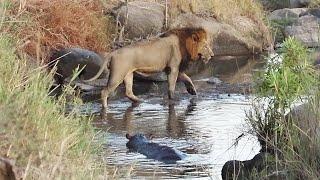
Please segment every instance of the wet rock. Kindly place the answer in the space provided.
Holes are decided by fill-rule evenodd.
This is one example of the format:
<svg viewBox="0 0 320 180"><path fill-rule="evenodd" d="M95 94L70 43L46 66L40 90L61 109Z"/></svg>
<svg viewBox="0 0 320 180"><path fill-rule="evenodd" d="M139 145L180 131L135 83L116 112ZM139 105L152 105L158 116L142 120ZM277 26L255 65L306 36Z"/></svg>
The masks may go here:
<svg viewBox="0 0 320 180"><path fill-rule="evenodd" d="M175 163L180 160L184 159L187 155L183 153L170 147L162 145L160 145L156 143L149 142L149 140L142 134L137 134L133 136L126 134L126 137L129 141L126 145L129 150L140 153L144 155L148 158L157 160L166 163Z"/></svg>
<svg viewBox="0 0 320 180"><path fill-rule="evenodd" d="M292 25L285 28L285 36L288 37L290 36L295 38L304 44L305 46L310 47L319 47L320 43L319 38L319 31L320 19L315 16L311 15L301 16L297 21L297 22Z"/></svg>
<svg viewBox="0 0 320 180"><path fill-rule="evenodd" d="M209 80L207 82L207 83L212 84L221 84L222 82L219 78L215 77L213 77L209 78Z"/></svg>
<svg viewBox="0 0 320 180"><path fill-rule="evenodd" d="M208 31L209 33L210 42L213 50L216 56L237 56L254 54L259 53L265 48L266 44L265 33L261 32L255 23L249 19L245 17L238 17L234 20L240 25L236 27L223 23L221 23L210 17L206 18L197 16L191 13L180 14L176 19L174 19L170 25L170 28L195 27L202 27ZM251 37L246 35L251 34ZM247 28L240 28L245 27Z"/></svg>
<svg viewBox="0 0 320 180"><path fill-rule="evenodd" d="M114 11L115 16L118 16L121 24L125 26L126 33L128 34L128 38L134 38L145 37L149 35L158 33L162 31L165 19L165 7L159 3L153 2L134 1L128 3L128 7L124 4ZM126 19L127 9L128 11L128 17L126 26Z"/></svg>
<svg viewBox="0 0 320 180"><path fill-rule="evenodd" d="M253 172L257 172L258 173L265 169L266 167L266 162L268 162L268 160L272 158L272 155L268 153L262 153L262 152L256 155L255 155L253 159L245 161L232 160L225 163L222 169L222 174L221 172L222 178L224 180L231 180L236 179L240 180L245 179L250 179L250 176L251 178Z"/></svg>
<svg viewBox="0 0 320 180"><path fill-rule="evenodd" d="M16 180L17 178L14 165L13 164L9 159L0 157L0 180Z"/></svg>
<svg viewBox="0 0 320 180"><path fill-rule="evenodd" d="M55 79L58 84L63 84L66 79L71 77L76 69L79 68L79 70L85 67L79 76L82 79L88 79L92 77L97 73L104 61L103 57L92 51L87 50L79 48L69 48L65 49L62 49L53 51L51 54L50 60L50 64L49 68L53 68L56 63L57 63L56 68L56 73L54 76ZM103 73L100 77L104 77L107 74Z"/></svg>

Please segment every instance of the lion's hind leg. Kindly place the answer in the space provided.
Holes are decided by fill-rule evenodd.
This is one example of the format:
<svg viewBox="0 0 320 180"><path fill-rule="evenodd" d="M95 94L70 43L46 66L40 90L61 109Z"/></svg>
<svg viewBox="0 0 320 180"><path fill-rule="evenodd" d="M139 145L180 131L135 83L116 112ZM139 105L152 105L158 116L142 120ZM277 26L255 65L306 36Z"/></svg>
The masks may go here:
<svg viewBox="0 0 320 180"><path fill-rule="evenodd" d="M141 100L133 94L132 85L133 87L133 72L129 72L125 77L124 80L126 92L126 96L132 101L136 103L137 102L141 102Z"/></svg>
<svg viewBox="0 0 320 180"><path fill-rule="evenodd" d="M124 70L120 72L115 70L115 68L111 68L110 70L109 79L107 85L108 86L101 91L101 95L102 105L105 110L107 107L107 100L109 96L109 94L113 92L124 80L127 70L126 72L124 68Z"/></svg>

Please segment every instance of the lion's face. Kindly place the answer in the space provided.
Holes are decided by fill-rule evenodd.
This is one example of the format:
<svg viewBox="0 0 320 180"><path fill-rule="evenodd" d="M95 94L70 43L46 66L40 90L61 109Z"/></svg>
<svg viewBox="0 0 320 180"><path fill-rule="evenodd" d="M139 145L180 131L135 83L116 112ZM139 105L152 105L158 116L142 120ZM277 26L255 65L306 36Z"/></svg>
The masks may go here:
<svg viewBox="0 0 320 180"><path fill-rule="evenodd" d="M194 33L193 33L191 37L189 37L186 41L186 45L187 49L191 56L191 59L194 60L203 60L206 64L214 55L214 54L210 47L209 43L207 41L207 35L205 31L199 31Z"/></svg>

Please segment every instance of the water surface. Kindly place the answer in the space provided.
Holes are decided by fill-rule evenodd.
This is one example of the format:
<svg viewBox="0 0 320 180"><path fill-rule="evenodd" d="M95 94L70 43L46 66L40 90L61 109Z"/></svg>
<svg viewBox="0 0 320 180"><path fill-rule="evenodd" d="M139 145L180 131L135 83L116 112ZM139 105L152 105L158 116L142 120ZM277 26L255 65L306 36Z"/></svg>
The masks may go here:
<svg viewBox="0 0 320 180"><path fill-rule="evenodd" d="M125 98L119 99L115 101L110 101L108 114L103 117L97 116L95 122L97 128L107 131L107 137L105 147L107 154L105 161L108 165L127 171L131 168L133 169L130 173L131 179L175 179L186 178L193 179L197 178L202 179L221 179L221 171L223 164L227 161L232 159L243 160L251 159L259 150L259 146L255 137L247 135L243 138L235 145L235 139L239 136L246 130L245 120L245 110L249 108L250 99L246 96L233 94L230 95L224 94L201 93L195 99L190 96L181 97L173 103L169 103L165 98L154 95L143 96L144 102L135 107ZM133 134L138 133L152 134L154 137L152 141L175 148L188 154L187 158L174 164L165 164L155 160L148 159L143 155L136 153L128 152L126 145L127 140L124 135L127 133Z"/></svg>

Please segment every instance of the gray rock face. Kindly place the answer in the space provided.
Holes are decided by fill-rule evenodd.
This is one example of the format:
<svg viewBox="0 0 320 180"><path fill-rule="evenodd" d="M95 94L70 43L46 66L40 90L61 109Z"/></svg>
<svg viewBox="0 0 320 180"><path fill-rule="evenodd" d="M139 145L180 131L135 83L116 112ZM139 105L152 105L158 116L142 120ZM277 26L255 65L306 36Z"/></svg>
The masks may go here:
<svg viewBox="0 0 320 180"><path fill-rule="evenodd" d="M298 19L296 23L295 23L291 26L287 26L285 29L285 36L289 37L290 36L294 37L295 38L304 44L305 46L310 47L319 47L320 43L319 38L320 38L319 33L319 20L316 16L308 15L307 16L303 16Z"/></svg>
<svg viewBox="0 0 320 180"><path fill-rule="evenodd" d="M263 36L262 32L256 32L256 25L248 19L244 17L237 18L238 26L246 26L246 28L241 28L248 32L242 32L238 30L234 27L230 25L218 22L213 18L202 18L190 13L186 13L180 15L174 20L169 28L197 27L203 27L209 34L210 41L213 50L216 56L237 56L248 55L257 53L261 52L264 47L263 43ZM251 34L255 34L255 36L246 36L246 34Z"/></svg>
<svg viewBox="0 0 320 180"><path fill-rule="evenodd" d="M295 21L299 18L300 14L307 12L307 9L305 8L298 8L292 9L287 8L283 9L279 9L274 11L270 14L269 19L273 21Z"/></svg>
<svg viewBox="0 0 320 180"><path fill-rule="evenodd" d="M279 27L284 37L294 37L308 47L319 47L319 41L320 35L319 37L320 13L320 9L295 8L296 9L281 9L273 11L269 17L270 20L279 25ZM277 39L282 40L282 37Z"/></svg>
<svg viewBox="0 0 320 180"><path fill-rule="evenodd" d="M312 0L289 0L290 4L291 9L292 8L296 8L305 7L309 5L311 1Z"/></svg>
<svg viewBox="0 0 320 180"><path fill-rule="evenodd" d="M273 10L287 8L297 8L306 7L310 4L311 0L260 0L261 4L265 7L265 9Z"/></svg>
<svg viewBox="0 0 320 180"><path fill-rule="evenodd" d="M118 14L121 25L125 25L126 19L127 9L128 11L128 16L127 25L124 27L128 35L128 38L145 37L151 34L158 33L162 31L165 19L165 7L159 3L153 2L134 1L128 3L128 8L124 5L120 6L115 12L116 17Z"/></svg>

